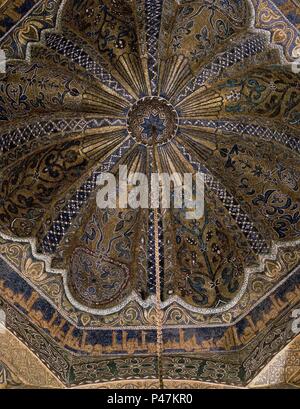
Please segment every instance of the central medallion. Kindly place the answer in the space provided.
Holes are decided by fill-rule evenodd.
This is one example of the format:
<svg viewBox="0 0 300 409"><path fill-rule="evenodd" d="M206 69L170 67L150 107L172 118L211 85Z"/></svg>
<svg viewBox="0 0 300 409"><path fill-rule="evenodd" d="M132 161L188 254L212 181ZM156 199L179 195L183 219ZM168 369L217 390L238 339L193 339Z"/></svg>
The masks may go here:
<svg viewBox="0 0 300 409"><path fill-rule="evenodd" d="M131 136L139 143L150 146L164 144L171 140L176 134L178 127L178 115L174 107L164 99L160 97L145 97L136 102L129 111L128 116L128 130Z"/></svg>

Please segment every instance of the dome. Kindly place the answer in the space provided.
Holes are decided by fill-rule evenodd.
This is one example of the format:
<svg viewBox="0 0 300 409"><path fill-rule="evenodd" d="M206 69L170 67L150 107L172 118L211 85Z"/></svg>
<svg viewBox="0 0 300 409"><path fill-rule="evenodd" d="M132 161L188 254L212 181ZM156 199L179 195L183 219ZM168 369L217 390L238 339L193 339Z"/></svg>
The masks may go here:
<svg viewBox="0 0 300 409"><path fill-rule="evenodd" d="M254 26L256 11L248 0L131 0L67 0L57 5L55 24L36 29L35 39L26 43L26 59L8 60L6 75L0 78L0 235L7 244L1 250L9 255L16 244L43 270L23 277L58 311L80 331L90 330L95 338L91 345L97 345L97 330L115 331L111 341L121 345L121 330L148 333L135 336L148 345L149 353L166 350L189 351L184 346L189 338L190 351L211 351L209 340L215 340L213 351L229 351L223 338L226 327L240 322L237 332L241 333L246 315L263 302L288 279L298 280L293 276L300 242L299 160L300 144L300 97L299 74L292 69L282 48L272 45L267 31ZM127 167L128 173L180 175L203 175L203 213L200 218L186 218L186 208L121 208L99 208L97 203L98 179L105 172L120 178L120 166ZM234 348L242 347L244 341L239 341Z"/></svg>

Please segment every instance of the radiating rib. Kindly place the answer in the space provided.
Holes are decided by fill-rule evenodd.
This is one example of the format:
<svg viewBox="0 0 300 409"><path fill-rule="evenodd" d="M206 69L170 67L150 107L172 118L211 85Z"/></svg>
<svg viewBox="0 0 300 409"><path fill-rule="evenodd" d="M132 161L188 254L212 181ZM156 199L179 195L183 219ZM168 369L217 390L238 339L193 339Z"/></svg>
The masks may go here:
<svg viewBox="0 0 300 409"><path fill-rule="evenodd" d="M159 73L161 86L160 93L164 96L172 99L179 96L184 87L193 83L193 77L198 76L200 69L211 69L210 61L217 54L225 51L229 41L244 42L242 34L249 23L250 10L246 1L242 1L229 9L223 2L216 2L212 8L208 2L189 1L188 3L177 1L165 0L163 10L160 38L159 57L160 62ZM219 66L219 73L225 65L224 57L228 59L226 64L231 65L229 61L233 59L234 63L243 60L244 56L239 55L240 51L237 47L236 51L230 50L225 57L221 55L220 63L216 58L214 67ZM176 73L177 88L173 87L174 74L170 64L180 65ZM253 45L246 44L241 50L247 56L253 52L249 50ZM224 26L221 30L219 25L222 21ZM166 79L170 68L170 79Z"/></svg>
<svg viewBox="0 0 300 409"><path fill-rule="evenodd" d="M159 91L159 95L172 101L178 94L181 89L185 87L188 82L193 78L193 75L187 58L181 55L177 56L174 56L167 60L160 60Z"/></svg>
<svg viewBox="0 0 300 409"><path fill-rule="evenodd" d="M113 128L90 130L90 134L84 134L75 139L72 134L51 145L34 149L22 158L14 162L10 168L1 171L0 197L1 195L0 220L1 227L10 234L18 235L22 237L36 236L47 224L41 224L41 217L49 218L46 213L63 206L64 202L72 193L93 171L99 167L99 162L112 154L123 145L126 138L126 131L119 127L114 132Z"/></svg>
<svg viewBox="0 0 300 409"><path fill-rule="evenodd" d="M147 79L144 72L142 63L139 57L135 54L123 54L118 60L115 65L115 69L116 69L118 73L134 91L138 98L140 98L147 94L148 90Z"/></svg>
<svg viewBox="0 0 300 409"><path fill-rule="evenodd" d="M143 64L137 48L137 35L132 3L128 1L124 1L116 3L106 0L101 0L99 4L92 5L84 10L81 4L74 0L70 0L66 5L62 17L63 33L66 38L72 41L73 37L80 39L80 43L85 43L92 48L105 68L126 87L132 90L135 98L143 96L147 93L147 80L143 68Z"/></svg>
<svg viewBox="0 0 300 409"><path fill-rule="evenodd" d="M126 127L117 127L113 130L109 128L104 127L104 128L94 130L90 130L85 137L82 142L82 146L81 150L84 155L93 163L99 161L106 156L112 151L112 147L119 145L121 140L126 138L127 131Z"/></svg>
<svg viewBox="0 0 300 409"><path fill-rule="evenodd" d="M184 119L203 119L213 117L216 119L235 119L240 118L244 121L244 117L248 117L250 121L259 118L266 121L272 120L276 122L279 127L283 124L293 129L295 133L299 129L300 113L300 92L298 80L298 75L283 69L277 66L263 67L260 66L245 72L244 75L220 81L209 87L202 87L191 95L182 100L177 106L180 111L180 116Z"/></svg>

